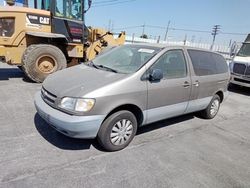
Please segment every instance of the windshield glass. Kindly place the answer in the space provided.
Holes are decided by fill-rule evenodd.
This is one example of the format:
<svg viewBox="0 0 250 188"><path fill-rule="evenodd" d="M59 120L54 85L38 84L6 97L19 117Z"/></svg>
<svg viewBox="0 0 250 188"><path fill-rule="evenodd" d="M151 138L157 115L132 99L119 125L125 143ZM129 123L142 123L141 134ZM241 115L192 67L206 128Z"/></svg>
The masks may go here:
<svg viewBox="0 0 250 188"><path fill-rule="evenodd" d="M119 73L123 73L127 74L136 72L139 69L156 54L161 50L161 48L151 47L139 45L122 45L124 46L117 47L101 55L96 57L93 61L94 65L98 67L105 67L111 69L113 69L113 73L115 71Z"/></svg>
<svg viewBox="0 0 250 188"><path fill-rule="evenodd" d="M237 56L245 57L250 56L250 43L243 43L243 44L238 53Z"/></svg>
<svg viewBox="0 0 250 188"><path fill-rule="evenodd" d="M81 15L82 9L82 0L63 0L65 1L60 0L56 0L56 9L55 13L57 17L61 17L69 19L78 20L82 20L82 13Z"/></svg>

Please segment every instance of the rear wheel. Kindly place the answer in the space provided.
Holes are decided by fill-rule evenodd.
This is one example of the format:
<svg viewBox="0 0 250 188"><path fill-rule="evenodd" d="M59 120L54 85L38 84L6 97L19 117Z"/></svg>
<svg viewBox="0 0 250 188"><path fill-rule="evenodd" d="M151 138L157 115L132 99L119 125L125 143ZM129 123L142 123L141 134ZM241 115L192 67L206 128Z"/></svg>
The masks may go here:
<svg viewBox="0 0 250 188"><path fill-rule="evenodd" d="M130 141L131 142L135 135L137 130L137 121L133 113L123 110L125 111L119 111L109 116L103 123L98 133L97 139L100 144L105 150L110 151L117 151L122 149L129 145Z"/></svg>
<svg viewBox="0 0 250 188"><path fill-rule="evenodd" d="M216 94L212 99L210 103L206 109L200 112L199 112L198 116L199 116L205 119L213 119L217 114L219 110L221 101L220 97Z"/></svg>
<svg viewBox="0 0 250 188"><path fill-rule="evenodd" d="M43 82L46 77L50 74L62 69L66 68L67 64L65 56L61 50L55 46L51 45L42 44L40 45L32 45L27 48L23 56L23 69L26 75L32 80L36 82Z"/></svg>

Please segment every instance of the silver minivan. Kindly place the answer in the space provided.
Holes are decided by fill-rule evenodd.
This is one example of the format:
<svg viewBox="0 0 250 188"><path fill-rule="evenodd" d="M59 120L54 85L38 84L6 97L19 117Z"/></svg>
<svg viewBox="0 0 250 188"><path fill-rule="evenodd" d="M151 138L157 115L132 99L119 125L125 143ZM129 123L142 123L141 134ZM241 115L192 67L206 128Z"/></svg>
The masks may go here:
<svg viewBox="0 0 250 188"><path fill-rule="evenodd" d="M208 51L193 48L178 46L165 47L160 45L138 44L133 45L126 45L114 48L103 54L95 58L93 61L60 71L51 75L44 81L41 91L36 94L35 99L35 104L38 114L49 124L58 131L67 136L77 138L97 138L100 144L108 151L116 151L125 148L131 141L135 135L138 127L154 122L165 119L189 113L196 112L203 118L211 119L215 117L219 109L220 105L227 95L227 88L230 76L229 70L225 60L221 55Z"/></svg>

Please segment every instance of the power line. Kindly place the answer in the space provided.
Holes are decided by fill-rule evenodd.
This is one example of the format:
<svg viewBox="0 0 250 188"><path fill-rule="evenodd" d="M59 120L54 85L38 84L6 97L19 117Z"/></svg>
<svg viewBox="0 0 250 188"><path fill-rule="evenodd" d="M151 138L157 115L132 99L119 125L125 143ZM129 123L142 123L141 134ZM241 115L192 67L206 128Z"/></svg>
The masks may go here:
<svg viewBox="0 0 250 188"><path fill-rule="evenodd" d="M231 35L244 35L244 36L249 34L247 33L236 33L224 32L220 32L220 34Z"/></svg>
<svg viewBox="0 0 250 188"><path fill-rule="evenodd" d="M119 1L115 2L114 0L114 3L106 3L94 5L91 7L100 7L109 6L121 4L132 2L137 1L135 0L125 0L123 1Z"/></svg>
<svg viewBox="0 0 250 188"><path fill-rule="evenodd" d="M105 0L103 1L96 1L92 3L93 5L96 4L111 3L116 2L121 0Z"/></svg>
<svg viewBox="0 0 250 188"><path fill-rule="evenodd" d="M125 30L130 29L139 28L143 27L143 25L140 25L136 26L131 26L119 28L115 28L114 30Z"/></svg>
<svg viewBox="0 0 250 188"><path fill-rule="evenodd" d="M166 27L161 26L149 25L145 25L146 27L155 28L162 29L166 29Z"/></svg>
<svg viewBox="0 0 250 188"><path fill-rule="evenodd" d="M120 28L116 28L113 30L124 30L128 29L141 28L145 27L158 29L164 30L169 29L167 30L178 31L195 32L202 33L211 33L211 31L205 30L188 29L180 28L170 27L168 28L168 27L152 25L145 25L144 27L144 23L143 25L131 26ZM242 35L244 36L248 34L246 33L242 33L226 32L220 32L218 33L225 35L223 34L228 35Z"/></svg>
<svg viewBox="0 0 250 188"><path fill-rule="evenodd" d="M206 33L210 33L210 31L200 30L189 29L177 28L168 28L171 30L184 31L189 32L193 32Z"/></svg>

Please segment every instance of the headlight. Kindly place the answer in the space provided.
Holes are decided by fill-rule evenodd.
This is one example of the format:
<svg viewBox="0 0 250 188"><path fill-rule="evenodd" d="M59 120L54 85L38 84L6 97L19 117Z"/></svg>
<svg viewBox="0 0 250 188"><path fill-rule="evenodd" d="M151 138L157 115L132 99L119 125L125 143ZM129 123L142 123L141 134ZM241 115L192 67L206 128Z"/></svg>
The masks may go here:
<svg viewBox="0 0 250 188"><path fill-rule="evenodd" d="M93 99L88 99L76 98L64 97L61 101L59 105L60 108L71 111L80 112L86 112L90 111L93 107L95 103L95 100Z"/></svg>

